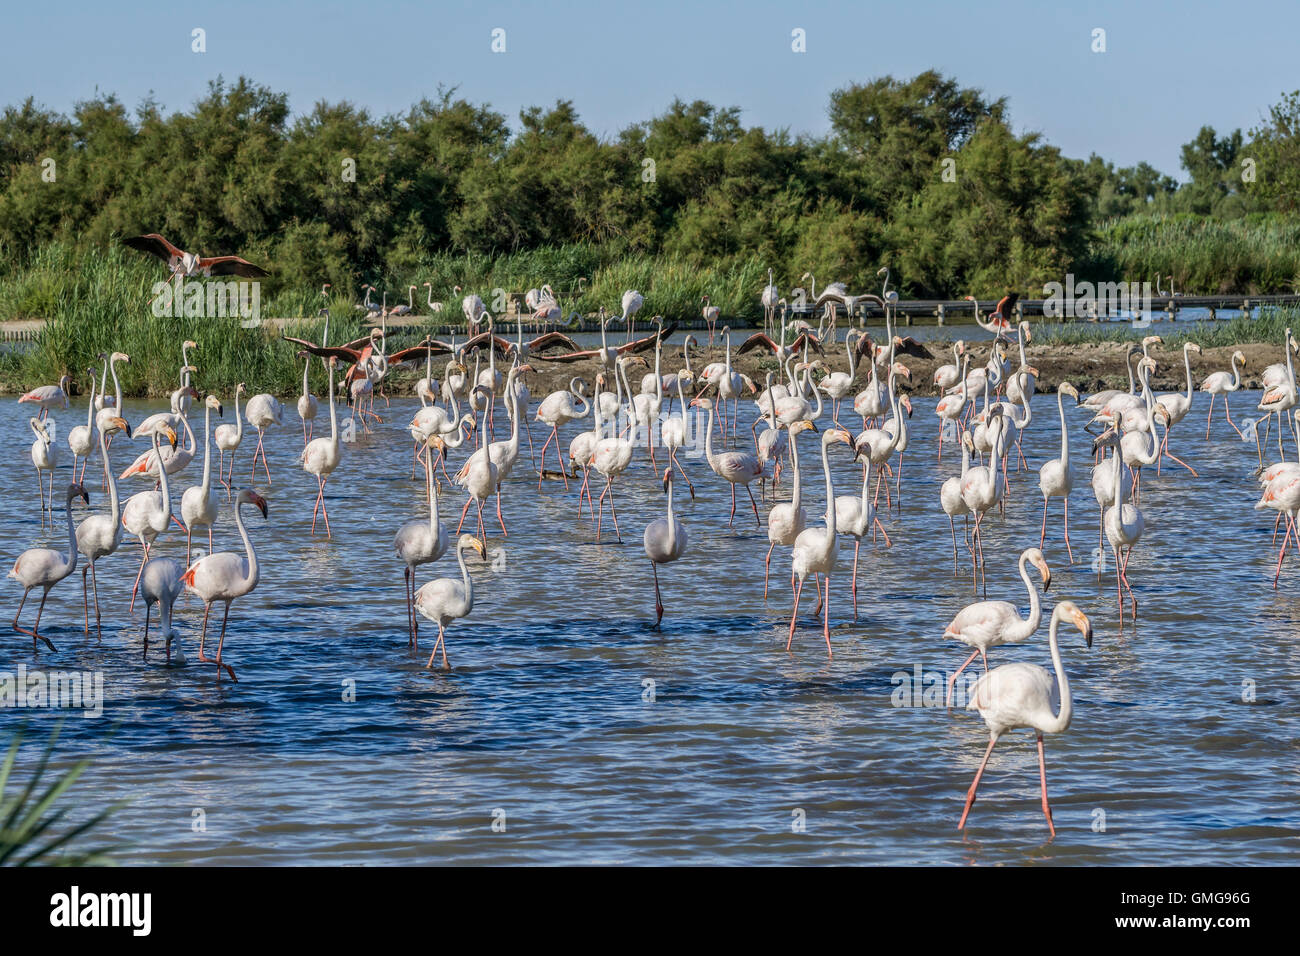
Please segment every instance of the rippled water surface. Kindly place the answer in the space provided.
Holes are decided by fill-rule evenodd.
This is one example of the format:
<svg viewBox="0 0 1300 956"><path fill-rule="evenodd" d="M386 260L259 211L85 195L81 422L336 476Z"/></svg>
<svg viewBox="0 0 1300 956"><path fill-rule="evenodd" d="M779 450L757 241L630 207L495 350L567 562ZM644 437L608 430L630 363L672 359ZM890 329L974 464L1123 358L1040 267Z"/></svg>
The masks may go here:
<svg viewBox="0 0 1300 956"><path fill-rule="evenodd" d="M1073 726L1047 743L1048 777L1059 836L1050 843L1038 803L1033 735L1014 731L997 745L966 836L954 829L988 734L975 713L895 705L902 673L944 677L964 659L964 648L941 638L946 622L973 597L968 572L954 578L948 523L938 504L938 484L961 464L949 445L937 469L934 401L918 399L903 474L903 510L885 520L894 547L863 545L859 621L849 602L850 541L831 584L832 661L807 606L790 654L784 648L790 609L789 551L777 550L769 602L762 601L765 540L742 492L734 530L727 527L728 488L696 458L684 458L699 495L693 502L679 486L675 510L690 532L688 554L660 571L668 614L655 632L652 580L640 537L666 499L642 453L616 487L623 544L576 514L576 487L548 481L540 492L526 452L503 496L509 538L489 519L490 563L471 561L477 604L471 617L449 628L450 673L424 669L436 629L426 623L418 654L408 650L395 529L425 513L423 481L410 478L409 398L395 399L377 430L349 445L328 490L334 540L309 535L315 482L294 464L303 441L292 405L267 440L274 484L258 483L271 508L268 521L245 509L264 572L255 593L234 603L225 650L238 685L195 663L202 606L186 595L176 605L186 666L164 666L156 643L142 663L143 609L125 610L140 548L131 539L98 566L105 621L102 641L82 634L79 574L53 591L42 625L59 650L36 656L21 634L4 638L2 664L103 671L108 699L102 719L67 718L62 755L93 758L74 799L83 811L127 799L110 828L126 862L217 863L617 862L983 864L1281 863L1295 860L1298 845L1296 684L1300 671L1300 566L1289 559L1278 590L1272 589L1271 513L1254 511L1256 452L1217 420L1211 442L1203 441L1204 395L1173 442L1201 476L1174 467L1142 478L1147 530L1128 571L1141 604L1138 626L1118 633L1112 567L1099 584L1092 568L1098 515L1088 482L1084 410L1068 409L1077 468L1071 512L1076 565L1067 562L1055 503L1046 551L1055 578L1045 602L1074 598L1095 622L1092 650L1068 627L1061 642L1076 701ZM1021 548L1037 543L1041 508L1036 468L1060 448L1055 397L1039 395L1024 449L1032 471L1013 475L1007 515L987 523L988 597L1028 601L1014 564ZM7 399L0 410L9 467L0 473L0 533L6 561L28 546L67 542L39 529L26 409ZM804 434L801 443L809 521L825 507L816 435ZM990 656L1049 665L1045 620L1039 636ZM843 445L832 448L837 493L856 491L861 477ZM230 511L223 500L216 547L239 549ZM458 573L451 553L420 571L420 581ZM108 508L97 463L86 472L94 509ZM82 401L58 415L60 439L86 415ZM111 452L117 472L145 443L120 441ZM156 552L183 559L184 537L173 528ZM441 513L452 530L463 498L446 490ZM38 739L60 715L25 712ZM255 434L248 434L236 465L246 484ZM132 422L162 406L127 402ZM71 455L64 444L57 485L67 485ZM1259 399L1242 393L1234 403L1242 416ZM16 607L19 589L9 580L5 601Z"/></svg>

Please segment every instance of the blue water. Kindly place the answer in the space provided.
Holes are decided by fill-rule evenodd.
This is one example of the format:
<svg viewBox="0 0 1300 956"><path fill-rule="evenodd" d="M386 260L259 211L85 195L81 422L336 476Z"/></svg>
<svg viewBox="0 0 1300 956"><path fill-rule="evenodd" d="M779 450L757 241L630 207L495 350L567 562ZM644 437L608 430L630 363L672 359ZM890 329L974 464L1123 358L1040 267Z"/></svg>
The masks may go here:
<svg viewBox="0 0 1300 956"><path fill-rule="evenodd" d="M22 634L3 639L0 670L33 667L103 671L108 701L99 720L55 711L0 712L7 734L22 719L31 727L17 773L31 769L44 734L65 716L60 757L92 759L71 797L77 818L117 800L129 801L103 832L126 863L982 863L1148 864L1293 862L1300 847L1295 765L1300 654L1300 566L1288 559L1279 590L1272 585L1271 513L1254 511L1256 452L1217 419L1206 443L1203 395L1173 442L1201 476L1177 468L1142 478L1147 531L1128 570L1141 604L1138 623L1118 634L1112 565L1099 583L1091 568L1097 533L1084 410L1069 409L1077 476L1071 506L1072 567L1060 542L1060 502L1053 502L1046 553L1055 578L1046 603L1072 597L1095 622L1092 650L1068 627L1061 643L1076 700L1073 726L1047 743L1048 781L1059 835L1050 842L1040 809L1033 735L1015 731L998 743L965 836L955 826L988 735L977 714L894 704L903 674L951 671L966 651L940 638L947 621L973 597L967 563L956 577L937 485L960 465L950 445L936 468L933 400L918 399L903 473L903 510L884 521L894 547L863 545L858 622L849 603L850 541L832 580L832 661L808 605L788 654L789 551L777 549L768 604L761 599L765 540L742 490L734 529L727 528L728 489L695 457L682 457L699 493L693 503L678 482L675 509L691 535L687 555L660 571L668 614L655 632L651 570L639 538L665 502L643 451L616 485L623 544L576 514L576 490L548 480L540 494L526 451L503 497L509 538L488 515L490 564L471 559L477 606L448 630L449 673L423 668L436 630L426 622L418 654L407 649L401 567L392 548L397 526L425 513L423 481L410 479L409 398L393 399L374 435L359 434L327 488L334 540L309 536L315 482L293 463L303 443L292 405L266 439L274 484L259 481L270 517L244 512L264 570L256 592L234 603L224 653L240 679L236 685L195 661L202 605L183 596L176 609L187 666L163 666L160 641L141 662L142 610L125 611L140 549L132 539L98 565L104 638L83 635L79 573L53 591L41 625L59 649L36 654ZM1060 447L1055 396L1039 395L1024 449L1033 471L1014 475L1006 516L988 518L988 596L1027 604L1014 564L1021 548L1037 544L1041 505L1035 469ZM0 420L10 466L0 474L0 536L7 561L27 546L65 543L65 532L40 532L25 408L5 400ZM813 522L825 506L816 435L802 436L805 505ZM993 665L1019 659L1048 666L1045 617L1039 636L990 654ZM856 492L861 478L842 445L833 448L836 492ZM239 549L229 508L223 503L216 548ZM86 472L94 510L108 507L96 462ZM442 518L453 531L463 497L444 488ZM121 441L111 452L116 472L145 444ZM183 559L184 536L172 530L156 552ZM57 413L61 432L85 419L84 403ZM419 576L459 575L451 553ZM236 462L246 484L254 435L249 432ZM127 401L132 422L163 406ZM66 444L56 486L70 480ZM1234 395L1238 416L1258 398ZM1243 702L1243 681L1254 681L1255 702ZM180 483L198 481L198 461Z"/></svg>

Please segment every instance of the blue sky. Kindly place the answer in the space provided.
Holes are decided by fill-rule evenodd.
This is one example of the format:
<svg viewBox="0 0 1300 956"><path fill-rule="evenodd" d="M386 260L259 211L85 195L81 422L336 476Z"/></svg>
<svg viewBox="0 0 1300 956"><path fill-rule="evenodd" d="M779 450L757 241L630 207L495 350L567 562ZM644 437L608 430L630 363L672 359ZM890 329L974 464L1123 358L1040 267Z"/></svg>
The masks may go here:
<svg viewBox="0 0 1300 956"><path fill-rule="evenodd" d="M933 67L993 96L1008 96L1016 131L1037 131L1070 156L1100 154L1124 166L1144 159L1180 179L1179 148L1205 123L1224 131L1254 126L1282 92L1300 87L1300 74L1293 70L1300 2L1104 1L1057 9L1049 2L769 2L741 4L678 0L620 4L608 2L307 2L135 3L129 11L89 0L8 5L0 48L0 103L11 105L31 94L46 107L65 110L97 89L117 93L131 108L151 89L167 109L188 108L216 75L245 75L288 94L298 113L317 100L351 100L377 114L401 110L442 83L502 112L515 124L519 108L571 98L587 126L603 136L661 111L674 96L742 107L745 123L819 134L827 128L828 93L839 86L887 74L902 77ZM191 52L192 28L206 29L207 53ZM491 30L505 29L507 53L491 53ZM791 52L791 30L806 30L807 53ZM1093 28L1106 30L1106 53L1091 52Z"/></svg>

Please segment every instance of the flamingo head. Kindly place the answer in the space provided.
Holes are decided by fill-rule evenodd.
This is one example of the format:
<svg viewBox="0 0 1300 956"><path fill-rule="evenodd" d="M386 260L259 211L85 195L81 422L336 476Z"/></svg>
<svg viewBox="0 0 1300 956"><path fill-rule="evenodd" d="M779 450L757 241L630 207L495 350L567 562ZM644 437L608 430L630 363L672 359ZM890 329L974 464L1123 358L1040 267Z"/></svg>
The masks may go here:
<svg viewBox="0 0 1300 956"><path fill-rule="evenodd" d="M713 407L712 399L702 395L700 395L691 400L690 407L698 407L706 411L710 411Z"/></svg>
<svg viewBox="0 0 1300 956"><path fill-rule="evenodd" d="M1154 344L1163 344L1163 340L1161 336L1157 335L1151 335L1143 338L1142 343L1143 347L1148 347Z"/></svg>
<svg viewBox="0 0 1300 956"><path fill-rule="evenodd" d="M1029 548L1024 553L1024 558L1034 565L1039 572L1043 582L1043 590L1046 591L1050 588L1051 582L1051 573L1044 556L1040 549L1034 548Z"/></svg>
<svg viewBox="0 0 1300 956"><path fill-rule="evenodd" d="M264 519L268 517L268 506L266 501L262 496L252 489L242 489L237 498L237 507L245 503L250 503L256 505L261 512Z"/></svg>
<svg viewBox="0 0 1300 956"><path fill-rule="evenodd" d="M911 418L913 414L913 407L909 395L905 395L900 398L900 403L906 410L908 417Z"/></svg>
<svg viewBox="0 0 1300 956"><path fill-rule="evenodd" d="M665 470L662 481L663 487L666 493L670 486L672 479L672 475L671 464Z"/></svg>
<svg viewBox="0 0 1300 956"><path fill-rule="evenodd" d="M219 417L223 417L223 408L218 398L214 395L208 395L205 401L206 407L213 409L216 411Z"/></svg>
<svg viewBox="0 0 1300 956"><path fill-rule="evenodd" d="M1068 382L1062 382L1058 387L1058 392L1064 394L1072 396L1074 399L1077 406L1081 400L1077 388Z"/></svg>
<svg viewBox="0 0 1300 956"><path fill-rule="evenodd" d="M463 534L458 541L458 550L467 548L471 548L479 553L481 557L486 558L486 550L482 541L473 535Z"/></svg>
<svg viewBox="0 0 1300 956"><path fill-rule="evenodd" d="M110 357L110 362L121 362L125 364L130 364L131 360L128 354L121 352L114 352Z"/></svg>
<svg viewBox="0 0 1300 956"><path fill-rule="evenodd" d="M1199 355L1203 354L1201 346L1194 342L1187 342L1186 349Z"/></svg>
<svg viewBox="0 0 1300 956"><path fill-rule="evenodd" d="M87 491L81 483L71 483L68 488L68 500L70 501L74 498L80 497L86 505L90 504L89 496Z"/></svg>
<svg viewBox="0 0 1300 956"><path fill-rule="evenodd" d="M123 432L129 440L132 436L132 431L131 427L127 421L120 417L114 417L107 422L107 431L111 434L118 432Z"/></svg>
<svg viewBox="0 0 1300 956"><path fill-rule="evenodd" d="M177 446L178 438L176 432L169 426L164 426L162 434L167 438L170 446L174 451Z"/></svg>
<svg viewBox="0 0 1300 956"><path fill-rule="evenodd" d="M1087 647L1092 648L1092 627L1089 619L1072 601L1064 600L1057 605L1054 614L1054 618L1058 615L1062 617L1068 616L1084 637Z"/></svg>

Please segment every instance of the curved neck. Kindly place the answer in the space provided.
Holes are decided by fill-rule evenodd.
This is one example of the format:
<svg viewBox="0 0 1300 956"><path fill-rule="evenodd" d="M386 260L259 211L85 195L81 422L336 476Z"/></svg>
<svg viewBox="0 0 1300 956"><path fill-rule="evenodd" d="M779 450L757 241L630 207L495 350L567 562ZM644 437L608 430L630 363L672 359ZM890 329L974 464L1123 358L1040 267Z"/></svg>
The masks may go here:
<svg viewBox="0 0 1300 956"><path fill-rule="evenodd" d="M1134 394L1136 390L1136 385L1134 377L1132 362L1133 355L1130 352L1126 357L1126 364L1128 375L1129 383L1128 394Z"/></svg>
<svg viewBox="0 0 1300 956"><path fill-rule="evenodd" d="M582 410L577 417L585 417L590 410L590 405L582 392L575 389L572 382L570 384L570 393L576 400L582 404Z"/></svg>
<svg viewBox="0 0 1300 956"><path fill-rule="evenodd" d="M256 585L259 579L259 570L256 553L242 518L242 506L237 505L235 515L236 524L245 549L248 568L248 576L244 579L245 593Z"/></svg>
<svg viewBox="0 0 1300 956"><path fill-rule="evenodd" d="M88 429L93 426L95 407L95 384L92 373L90 377L90 389L88 402L87 425Z"/></svg>
<svg viewBox="0 0 1300 956"><path fill-rule="evenodd" d="M236 438L242 441L244 417L240 415L239 402L240 392L238 386L235 391L234 402L234 415L236 422Z"/></svg>
<svg viewBox="0 0 1300 956"><path fill-rule="evenodd" d="M1237 363L1237 357L1235 352L1230 361L1233 377L1233 381L1232 390L1237 390L1240 386L1240 369Z"/></svg>
<svg viewBox="0 0 1300 956"><path fill-rule="evenodd" d="M170 506L168 472L161 454L160 437L156 430L153 435L153 444L154 456L158 464L160 474L159 479L160 489L160 507L164 513L170 514Z"/></svg>
<svg viewBox="0 0 1300 956"><path fill-rule="evenodd" d="M1039 730L1048 733L1059 733L1068 728L1072 717L1072 698L1068 678L1064 669L1059 647L1058 634L1058 619L1054 613L1049 630L1049 642L1054 672L1058 683L1060 704L1058 712L1053 720L1040 725Z"/></svg>
<svg viewBox="0 0 1300 956"><path fill-rule="evenodd" d="M307 398L309 394L308 377L310 366L310 355L305 359L302 384L302 397Z"/></svg>
<svg viewBox="0 0 1300 956"><path fill-rule="evenodd" d="M1058 389L1058 410L1060 419L1061 431L1061 449L1060 460L1063 466L1068 467L1069 463L1069 446L1067 426L1063 404L1063 395Z"/></svg>
<svg viewBox="0 0 1300 956"><path fill-rule="evenodd" d="M828 456L829 442L823 438L821 452L823 464L827 505L825 517L828 532L827 536L828 550L834 547L834 538L836 530L836 514L832 476Z"/></svg>
<svg viewBox="0 0 1300 956"><path fill-rule="evenodd" d="M682 376L678 375L676 378L676 386L680 407L680 413L682 422L684 426L688 426L687 404L684 397L684 390Z"/></svg>
<svg viewBox="0 0 1300 956"><path fill-rule="evenodd" d="M208 497L210 490L210 418L211 408L205 404L204 433L205 437L204 450L204 463L201 484L201 492L204 499Z"/></svg>
<svg viewBox="0 0 1300 956"><path fill-rule="evenodd" d="M110 512L115 529L120 527L120 516L118 490L116 478L109 462L107 439L105 433L101 430L99 435L100 439L101 452L104 463L106 480L109 489L110 503Z"/></svg>
<svg viewBox="0 0 1300 956"><path fill-rule="evenodd" d="M1027 565L1027 555L1022 555L1019 562L1020 575L1029 593L1030 608L1029 615L1021 623L1008 630L1008 639L1013 640L1022 640L1033 634L1041 623L1041 607L1039 595L1030 578Z"/></svg>
<svg viewBox="0 0 1300 956"><path fill-rule="evenodd" d="M1190 367L1190 353L1185 344L1184 352L1186 379L1186 397L1189 404L1193 398L1193 388L1192 375Z"/></svg>
<svg viewBox="0 0 1300 956"><path fill-rule="evenodd" d="M797 448L797 433L791 432L787 429L789 444L789 451L791 458L791 466L793 473L792 496L792 509L797 512L802 507L801 480Z"/></svg>
<svg viewBox="0 0 1300 956"><path fill-rule="evenodd" d="M429 512L429 526L431 532L436 539L438 533L439 511L439 490L433 474L432 455L426 452L425 459L426 481L426 489Z"/></svg>
<svg viewBox="0 0 1300 956"><path fill-rule="evenodd" d="M115 406L119 417L122 413L122 393L119 378L116 371L115 363L115 359L110 358L109 364L111 375L113 379L115 394Z"/></svg>
<svg viewBox="0 0 1300 956"><path fill-rule="evenodd" d="M472 606L473 598L473 583L465 562L465 552L466 548L463 546L458 546L457 551L457 557L461 572L467 605Z"/></svg>
<svg viewBox="0 0 1300 956"><path fill-rule="evenodd" d="M668 535L667 545L670 554L676 551L677 541L677 526L673 512L673 483L670 476L667 483L667 497L666 516Z"/></svg>
<svg viewBox="0 0 1300 956"><path fill-rule="evenodd" d="M706 429L705 446L706 459L712 468L716 461L716 457L713 452L711 442L715 416L715 407L710 404Z"/></svg>
<svg viewBox="0 0 1300 956"><path fill-rule="evenodd" d="M331 365L329 372L328 381L331 431L330 436L332 442L337 446L338 440L337 415L335 400L335 380L334 376L335 370Z"/></svg>

